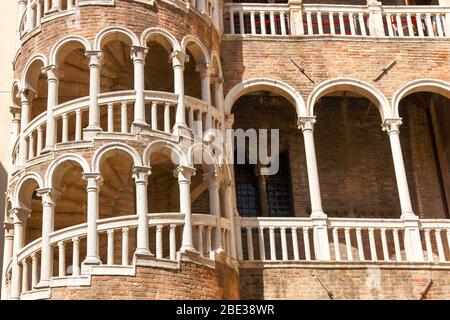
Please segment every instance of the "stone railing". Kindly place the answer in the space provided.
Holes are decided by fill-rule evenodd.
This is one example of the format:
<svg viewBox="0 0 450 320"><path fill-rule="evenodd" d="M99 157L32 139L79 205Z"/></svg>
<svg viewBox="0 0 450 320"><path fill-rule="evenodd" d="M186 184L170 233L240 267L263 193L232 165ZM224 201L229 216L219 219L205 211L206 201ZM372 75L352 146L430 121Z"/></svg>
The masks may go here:
<svg viewBox="0 0 450 320"><path fill-rule="evenodd" d="M82 267L83 256L86 252L87 223L86 223L59 230L51 234L49 244L53 248L54 264L55 268L49 286L80 285L86 285L86 281L90 281L89 274L128 274L133 266L133 254L136 248L136 230L138 226L138 219L137 215L105 219L97 221L97 230L98 236L103 246L99 246L101 263L97 268L91 269ZM181 241L180 237L184 223L184 215L179 213L162 213L160 214L149 214L149 246L152 253L157 260L164 261L177 261L177 253ZM37 290L40 278L40 261L42 245L42 240L39 238L28 244L20 250L16 257L9 262L6 269L6 279L11 279L13 261L17 261L20 283L19 292L24 295ZM217 219L213 215L193 214L193 229L196 249L202 257L213 257L212 242L212 233L216 226ZM223 242L222 246L227 253L231 247L231 223L222 217L221 228ZM9 285L13 285L10 281Z"/></svg>
<svg viewBox="0 0 450 320"><path fill-rule="evenodd" d="M377 2L372 2L365 6L316 4L226 4L224 12L225 28L225 33L233 35L256 35L283 36L287 35L304 36L387 37L432 38L450 38L450 8L442 6L383 6Z"/></svg>
<svg viewBox="0 0 450 320"><path fill-rule="evenodd" d="M101 94L97 97L100 113L100 125L103 133L112 134L132 134L131 125L133 118L136 96L135 91L129 90ZM72 143L84 142L83 130L87 123L89 104L89 97L84 97L57 105L53 110L55 147L62 147ZM149 126L153 132L172 135L175 121L176 108L178 104L178 96L172 93L155 91L144 91L144 97L148 118ZM48 122L47 112L43 112L36 117L24 128L23 135L24 149L26 161L30 161L40 156L44 149L45 143L44 138L47 134ZM206 119L204 115L208 112L208 105L200 99L185 96L185 109L189 119L187 124L194 134L200 137L206 131ZM220 111L212 107L212 127L219 130L222 122ZM19 155L20 135L16 140L12 150L13 165L17 163Z"/></svg>
<svg viewBox="0 0 450 320"><path fill-rule="evenodd" d="M403 219L364 219L328 218L327 223L330 257L330 261L350 263L355 262L378 262L388 263L411 262L422 262L408 258L406 251L410 245L406 233L407 225ZM312 219L306 218L238 218L236 222L237 226L237 238L238 256L240 260L247 261L259 260L284 261L313 261L320 262L324 261L315 255L316 244L314 237L315 227ZM450 220L419 220L419 230L424 258L423 262L442 263L450 262Z"/></svg>

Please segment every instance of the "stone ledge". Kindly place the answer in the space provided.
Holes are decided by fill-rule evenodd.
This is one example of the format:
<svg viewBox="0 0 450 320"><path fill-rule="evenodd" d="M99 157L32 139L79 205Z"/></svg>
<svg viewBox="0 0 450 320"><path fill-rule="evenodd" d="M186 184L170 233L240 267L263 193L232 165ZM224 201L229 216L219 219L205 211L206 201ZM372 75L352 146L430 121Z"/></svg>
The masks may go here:
<svg viewBox="0 0 450 320"><path fill-rule="evenodd" d="M35 290L29 291L23 294L21 294L21 300L41 300L50 299L51 297L51 290L49 289L37 289L39 290Z"/></svg>

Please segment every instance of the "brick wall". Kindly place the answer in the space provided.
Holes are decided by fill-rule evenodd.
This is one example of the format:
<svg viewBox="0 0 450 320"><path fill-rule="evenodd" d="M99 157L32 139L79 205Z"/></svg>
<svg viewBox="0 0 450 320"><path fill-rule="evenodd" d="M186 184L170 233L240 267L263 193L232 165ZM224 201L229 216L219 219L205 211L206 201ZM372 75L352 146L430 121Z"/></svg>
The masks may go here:
<svg viewBox="0 0 450 320"><path fill-rule="evenodd" d="M162 300L202 300L239 299L239 284L238 275L235 270L224 263L217 262L215 268L208 267L197 263L182 261L180 270L151 267L137 267L136 276L92 276L92 285L87 287L64 287L52 289L52 300L66 300L99 300L122 299L139 300L144 299L153 300L157 299Z"/></svg>
<svg viewBox="0 0 450 320"><path fill-rule="evenodd" d="M430 268L378 268L366 266L351 268L347 266L336 266L328 268L304 267L256 268L240 268L241 299L330 299L326 292L316 277L320 279L327 289L332 292L336 300L371 299L403 299L418 300L430 280L434 281L426 299L448 299L450 295L450 278L447 270L442 270Z"/></svg>

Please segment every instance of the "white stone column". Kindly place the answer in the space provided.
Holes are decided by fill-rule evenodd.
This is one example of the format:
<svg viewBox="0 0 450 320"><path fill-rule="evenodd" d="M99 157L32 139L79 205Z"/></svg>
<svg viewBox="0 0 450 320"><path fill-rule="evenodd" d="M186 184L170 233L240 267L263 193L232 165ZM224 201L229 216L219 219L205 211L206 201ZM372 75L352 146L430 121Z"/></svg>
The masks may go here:
<svg viewBox="0 0 450 320"><path fill-rule="evenodd" d="M14 224L9 222L5 222L3 225L4 229L4 243L3 258L2 277L1 279L2 281L1 299L5 301L7 296L6 291L6 268L8 264L8 263L13 256L13 246L14 236L13 238L14 232Z"/></svg>
<svg viewBox="0 0 450 320"><path fill-rule="evenodd" d="M17 107L10 107L10 113L12 114L11 129L10 134L9 153L12 156L15 144L15 143L20 134L20 126L21 108ZM18 159L16 159L16 162L13 166L13 159L10 155L9 160L9 165L11 169L14 169L17 164Z"/></svg>
<svg viewBox="0 0 450 320"><path fill-rule="evenodd" d="M132 126L132 133L139 133L143 129L149 129L150 125L146 123L145 108L145 103L144 92L145 88L144 75L145 58L149 48L145 47L133 46L131 49L131 55L133 60L134 68L134 89L136 93L136 99L134 109L134 120Z"/></svg>
<svg viewBox="0 0 450 320"><path fill-rule="evenodd" d="M21 122L20 139L19 152L18 167L24 167L27 159L28 149L28 145L24 131L28 125L30 118L29 94L29 93L27 89L19 93L21 101Z"/></svg>
<svg viewBox="0 0 450 320"><path fill-rule="evenodd" d="M46 130L46 140L45 147L43 152L48 152L53 150L56 142L55 121L53 114L53 110L58 104L58 98L59 78L56 69L57 68L55 65L51 65L43 68L43 73L47 75L48 87L47 110L47 114L46 123L47 121Z"/></svg>
<svg viewBox="0 0 450 320"><path fill-rule="evenodd" d="M220 177L219 173L213 171L204 174L203 176L205 181L208 183L209 198L210 204L210 211L212 215L216 217L216 226L214 235L214 239L215 245L213 249L218 253L223 251L222 243L221 220L220 202L219 191L219 187Z"/></svg>
<svg viewBox="0 0 450 320"><path fill-rule="evenodd" d="M147 167L139 167L135 166L133 170L134 171L133 178L135 179L136 193L136 209L138 217L137 240L137 246L136 250L135 255L151 255L149 247L148 204L147 190L148 184L148 177L151 173L151 168Z"/></svg>
<svg viewBox="0 0 450 320"><path fill-rule="evenodd" d="M399 128L402 123L401 119L397 118L392 118L390 119L385 119L383 126L383 130L387 132L389 136L393 160L401 209L402 210L401 219L403 219L405 223L405 232L404 237L405 245L405 249L408 261L419 262L423 261L423 255L419 227L419 217L413 213L408 185L399 136Z"/></svg>
<svg viewBox="0 0 450 320"><path fill-rule="evenodd" d="M185 63L188 62L188 55L179 51L175 51L171 54L170 58L172 61L173 70L174 74L174 93L178 95L178 103L176 111L176 116L174 128L174 135L180 135L184 131L188 129L186 122L185 97L184 75Z"/></svg>
<svg viewBox="0 0 450 320"><path fill-rule="evenodd" d="M90 140L94 137L97 132L102 131L100 124L100 115L98 103L98 95L100 92L100 74L102 58L103 55L101 51L86 51L86 55L89 59L90 79L90 89L89 94L90 98L89 105L89 123L88 127L84 129L84 140Z"/></svg>
<svg viewBox="0 0 450 320"><path fill-rule="evenodd" d="M42 237L41 248L42 246L41 255L41 273L40 280L37 287L41 288L45 287L49 287L53 271L53 258L52 249L50 245L50 235L54 230L55 198L55 191L50 188L36 190L38 195L38 196L42 197Z"/></svg>
<svg viewBox="0 0 450 320"><path fill-rule="evenodd" d="M211 87L210 89L211 82L210 65L208 64L197 65L197 70L200 74L201 78L201 96L203 101L207 104L208 108L207 115L206 113L206 118L205 129L208 130L212 128L212 110Z"/></svg>
<svg viewBox="0 0 450 320"><path fill-rule="evenodd" d="M321 196L318 172L316 156L314 138L314 129L315 117L300 117L298 123L303 132L305 148L306 161L307 167L309 188L311 203L311 217L314 229L314 247L316 260L330 260L330 253L327 228L327 216L323 211L322 207Z"/></svg>
<svg viewBox="0 0 450 320"><path fill-rule="evenodd" d="M304 35L303 14L303 5L301 0L288 0L290 12L289 19L290 17L291 34L294 35Z"/></svg>
<svg viewBox="0 0 450 320"><path fill-rule="evenodd" d="M222 197L224 205L225 217L229 220L232 227L230 232L231 252L228 253L232 258L237 259L236 233L235 224L233 205L232 192L232 184L230 180L224 179L221 190L222 190Z"/></svg>
<svg viewBox="0 0 450 320"><path fill-rule="evenodd" d="M50 7L49 13L51 13L61 11L62 6L61 4L61 0L52 0L51 3L52 1L51 9Z"/></svg>
<svg viewBox="0 0 450 320"><path fill-rule="evenodd" d="M367 6L369 13L368 24L368 28L370 36L375 37L384 37L385 35L383 18L382 11L382 3L378 1L374 0L367 0Z"/></svg>
<svg viewBox="0 0 450 320"><path fill-rule="evenodd" d="M190 191L191 178L195 173L195 169L187 166L180 165L174 172L174 175L178 178L180 197L180 212L185 215L185 220L183 230L183 234L182 243L180 251L182 252L191 251L196 251L193 241L193 233L191 203L191 189Z"/></svg>
<svg viewBox="0 0 450 320"><path fill-rule="evenodd" d="M87 255L84 261L83 260L83 265L96 265L101 264L98 252L98 244L97 221L99 218L99 194L101 185L103 180L100 173L83 173L83 179L87 181L87 250Z"/></svg>
<svg viewBox="0 0 450 320"><path fill-rule="evenodd" d="M26 222L30 215L30 210L22 208L14 208L13 211L14 237L13 244L13 255L12 268L11 291L11 299L19 299L21 291L21 268L17 259L17 255L19 251L23 248L24 242L25 230Z"/></svg>
<svg viewBox="0 0 450 320"><path fill-rule="evenodd" d="M216 109L220 112L221 116L221 122L223 131L222 133L223 137L225 133L225 126L223 125L225 122L225 115L223 109L223 103L224 99L223 92L223 85L224 79L221 77L214 77L212 80L214 87L215 105Z"/></svg>

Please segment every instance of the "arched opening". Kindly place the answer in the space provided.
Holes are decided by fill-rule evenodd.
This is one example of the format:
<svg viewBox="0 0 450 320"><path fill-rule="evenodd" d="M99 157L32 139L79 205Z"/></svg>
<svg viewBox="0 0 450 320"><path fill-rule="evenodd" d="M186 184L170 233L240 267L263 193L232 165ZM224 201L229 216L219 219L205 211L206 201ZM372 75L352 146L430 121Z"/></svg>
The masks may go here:
<svg viewBox="0 0 450 320"><path fill-rule="evenodd" d="M148 90L170 92L174 92L174 78L172 65L170 59L170 55L173 50L170 43L164 38L160 37L150 37L146 44L148 51L145 62L145 89Z"/></svg>
<svg viewBox="0 0 450 320"><path fill-rule="evenodd" d="M424 88L403 97L398 106L399 115L402 119L403 124L400 128L400 137L413 210L421 218L436 218L441 219L450 218L449 206L450 200L450 130L448 126L450 119L450 92L443 92L434 87L429 91Z"/></svg>
<svg viewBox="0 0 450 320"><path fill-rule="evenodd" d="M209 62L206 53L200 44L194 41L188 41L185 47L185 52L188 57L188 61L185 66L184 76L185 90L185 94L192 97L196 98L201 99L205 93L202 88L202 77L206 76L205 72Z"/></svg>
<svg viewBox="0 0 450 320"><path fill-rule="evenodd" d="M29 104L29 122L31 121L44 111L45 113L47 106L47 102L48 86L47 77L42 71L44 64L41 59L35 59L29 66L26 71L24 85L25 93L27 97Z"/></svg>
<svg viewBox="0 0 450 320"><path fill-rule="evenodd" d="M29 217L26 221L25 233L24 238L24 246L37 239L41 237L42 233L42 205L41 198L37 195L37 191L39 188L38 182L34 179L31 178L24 181L17 193L18 197L18 202L19 208L30 212Z"/></svg>

